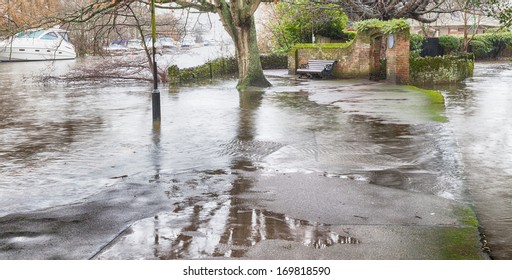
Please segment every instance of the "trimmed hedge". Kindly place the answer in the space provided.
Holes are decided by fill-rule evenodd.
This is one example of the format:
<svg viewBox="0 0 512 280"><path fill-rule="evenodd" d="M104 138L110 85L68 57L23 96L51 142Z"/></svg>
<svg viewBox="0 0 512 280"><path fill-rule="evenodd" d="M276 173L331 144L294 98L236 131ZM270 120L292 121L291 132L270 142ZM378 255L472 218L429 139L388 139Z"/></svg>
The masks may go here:
<svg viewBox="0 0 512 280"><path fill-rule="evenodd" d="M411 57L410 62L410 79L413 84L438 84L459 82L473 75L474 60L472 55L461 55L459 56L415 57Z"/></svg>
<svg viewBox="0 0 512 280"><path fill-rule="evenodd" d="M503 32L501 33L478 34L473 37L470 43L469 52L473 53L476 59L494 59L500 56L501 52L507 48L512 48L512 32ZM439 37L439 43L443 49L444 55L456 55L461 52L463 38L461 36L447 35L443 35ZM424 40L423 36L416 34L411 34L410 41L411 42L410 47L411 52L421 52L423 39Z"/></svg>

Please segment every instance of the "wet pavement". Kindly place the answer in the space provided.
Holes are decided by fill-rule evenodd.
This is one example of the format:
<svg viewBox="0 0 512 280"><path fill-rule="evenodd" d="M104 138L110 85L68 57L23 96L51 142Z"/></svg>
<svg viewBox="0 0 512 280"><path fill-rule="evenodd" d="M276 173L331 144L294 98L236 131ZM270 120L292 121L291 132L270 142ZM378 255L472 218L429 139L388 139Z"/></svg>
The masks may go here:
<svg viewBox="0 0 512 280"><path fill-rule="evenodd" d="M446 97L447 107L447 115L450 119L449 126L457 139L462 161L464 165L463 182L468 193L467 198L473 206L487 239L491 252L491 256L496 259L512 259L512 237L509 233L512 226L512 130L510 121L512 117L512 96L509 89L512 84L512 64L504 62L476 63L474 77L466 80L463 84L457 87L440 87Z"/></svg>
<svg viewBox="0 0 512 280"><path fill-rule="evenodd" d="M468 189L467 166L450 108L455 93L447 93L447 112L431 104L423 94L404 87L361 80L331 81L296 80L282 71L266 72L275 87L262 91L235 91L236 80L218 81L208 84L162 90L162 126L156 129L151 124L151 86L139 83L108 84L41 84L27 77L35 71L20 64L0 64L1 139L0 214L0 259L196 259L200 258L303 259L421 259L485 258L469 206L478 207ZM440 122L442 115L448 116L449 122ZM67 65L57 65L64 72Z"/></svg>

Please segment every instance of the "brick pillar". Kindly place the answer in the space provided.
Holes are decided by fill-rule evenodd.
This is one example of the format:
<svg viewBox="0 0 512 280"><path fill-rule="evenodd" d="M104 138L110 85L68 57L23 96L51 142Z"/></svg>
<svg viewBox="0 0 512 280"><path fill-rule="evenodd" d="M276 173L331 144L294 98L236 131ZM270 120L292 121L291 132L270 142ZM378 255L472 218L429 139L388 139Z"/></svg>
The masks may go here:
<svg viewBox="0 0 512 280"><path fill-rule="evenodd" d="M393 47L390 48L391 41L389 38L390 34L386 37L388 44L386 52L386 64L387 80L394 83L405 84L409 82L409 72L410 38L409 31L393 33Z"/></svg>

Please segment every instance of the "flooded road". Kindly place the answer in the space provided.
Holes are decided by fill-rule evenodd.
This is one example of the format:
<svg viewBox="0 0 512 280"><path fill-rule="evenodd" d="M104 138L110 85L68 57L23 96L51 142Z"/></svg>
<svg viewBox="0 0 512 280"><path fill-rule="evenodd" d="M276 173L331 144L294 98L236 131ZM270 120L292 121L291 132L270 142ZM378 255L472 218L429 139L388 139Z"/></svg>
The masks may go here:
<svg viewBox="0 0 512 280"><path fill-rule="evenodd" d="M512 129L510 121L512 117L512 96L509 91L512 84L512 64L497 62L493 63L476 63L474 77L466 80L464 84L457 87L441 88L444 92L446 97L447 115L450 119L449 126L456 136L464 164L464 177L463 181L478 217L488 240L491 251L491 256L497 259L512 259L512 236L509 232L512 228Z"/></svg>
<svg viewBox="0 0 512 280"><path fill-rule="evenodd" d="M140 83L106 84L41 84L28 77L51 66L62 72L75 61L53 65L38 63L0 63L0 230L0 258L115 259L152 259L237 258L246 256L251 248L266 240L291 241L314 249L361 244L360 237L340 225L386 225L391 217L400 225L430 226L435 210L422 208L420 201L429 201L441 208L454 202L474 201L475 208L484 211L495 195L503 202L497 211L500 221L509 221L503 211L510 205L505 183L510 177L510 155L495 147L497 143L510 150L510 131L492 129L508 118L504 102L491 108L490 103L479 101L487 92L472 96L486 79L503 79L481 65L475 72L475 77L465 88L465 99L455 90L447 93L448 108L446 112L431 104L422 93L404 87L363 81L298 81L281 71L267 72L274 87L263 91L237 92L235 80L219 81L209 84L162 90L162 124L160 129L151 126L151 85ZM294 200L294 195L306 197L320 206L316 210ZM399 209L415 209L390 214L383 204L396 204ZM497 154L490 166L484 165L488 150ZM500 229L494 237L512 247ZM490 122L486 132L497 132L490 138L482 129L481 122ZM485 192L474 192L473 188L485 181ZM77 235L75 224L81 224L87 231ZM395 201L385 201L390 193L401 198ZM65 243L73 243L74 251L65 251ZM441 217L444 224L453 224L451 217ZM487 113L504 113L492 120ZM348 193L357 195L363 204L351 198ZM488 215L479 211L483 223ZM450 122L441 121L446 113ZM511 100L503 93L504 101ZM377 213L371 207L380 207Z"/></svg>

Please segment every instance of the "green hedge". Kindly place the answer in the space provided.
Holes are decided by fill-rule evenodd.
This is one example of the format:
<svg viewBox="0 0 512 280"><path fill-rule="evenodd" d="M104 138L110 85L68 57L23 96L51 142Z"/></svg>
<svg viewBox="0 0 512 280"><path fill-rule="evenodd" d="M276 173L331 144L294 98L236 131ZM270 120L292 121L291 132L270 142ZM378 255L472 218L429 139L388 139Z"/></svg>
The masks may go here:
<svg viewBox="0 0 512 280"><path fill-rule="evenodd" d="M263 70L264 69L287 69L288 67L288 56L285 54L261 54L260 57Z"/></svg>
<svg viewBox="0 0 512 280"><path fill-rule="evenodd" d="M476 59L482 59L497 58L504 49L512 46L512 35L511 31L506 33L484 34L476 35L470 43L471 50L475 55Z"/></svg>
<svg viewBox="0 0 512 280"><path fill-rule="evenodd" d="M461 49L461 40L458 38L454 36L448 35L443 35L439 37L439 42L441 46L443 49L444 54L457 54Z"/></svg>
<svg viewBox="0 0 512 280"><path fill-rule="evenodd" d="M499 33L478 34L473 37L470 43L470 47L469 51L473 53L476 59L493 59L498 57L502 51L508 47L512 47L512 32L503 32ZM439 36L439 42L443 50L446 55L455 55L459 54L462 48L463 40L462 36L445 35ZM419 52L421 51L423 36L416 34L411 34L410 41L410 48L411 52Z"/></svg>
<svg viewBox="0 0 512 280"><path fill-rule="evenodd" d="M173 65L168 68L169 82L172 84L201 80L214 79L237 74L238 72L238 65L235 58L218 58L199 66L181 69L177 66ZM263 69L286 69L288 66L288 55L271 54L269 55L261 55L260 57Z"/></svg>
<svg viewBox="0 0 512 280"><path fill-rule="evenodd" d="M411 57L410 62L410 79L413 84L433 84L452 83L464 80L464 79L473 75L474 61L472 55L461 55L459 56L425 57Z"/></svg>

